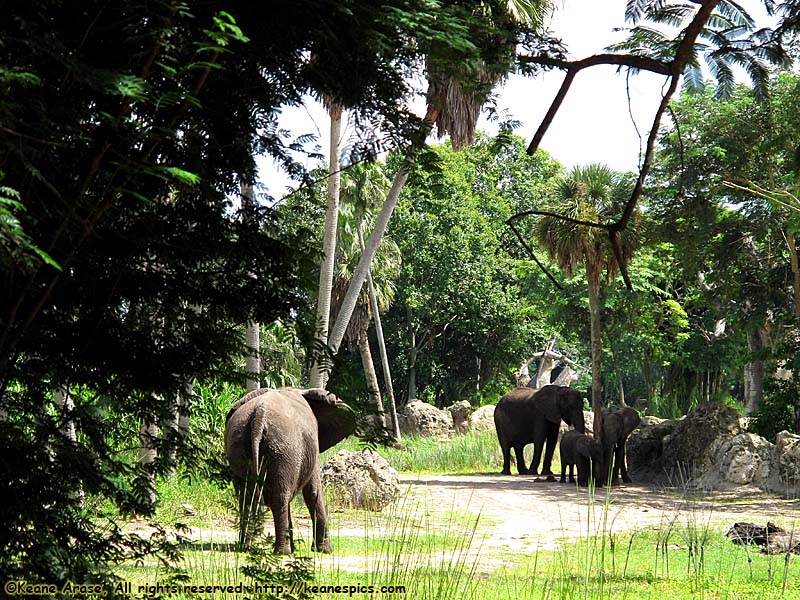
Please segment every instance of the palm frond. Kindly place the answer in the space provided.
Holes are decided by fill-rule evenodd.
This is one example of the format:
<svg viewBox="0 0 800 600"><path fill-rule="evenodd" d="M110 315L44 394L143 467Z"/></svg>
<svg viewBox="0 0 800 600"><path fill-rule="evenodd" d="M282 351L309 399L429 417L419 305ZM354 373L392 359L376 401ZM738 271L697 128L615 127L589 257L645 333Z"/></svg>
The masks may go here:
<svg viewBox="0 0 800 600"><path fill-rule="evenodd" d="M674 27L678 27L694 14L695 10L693 6L688 4L672 4L662 6L657 10L650 11L647 15L647 19L653 22L669 25Z"/></svg>
<svg viewBox="0 0 800 600"><path fill-rule="evenodd" d="M746 10L739 4L732 0L723 0L717 5L716 10L720 15L727 18L732 22L738 25L743 26L751 30L755 27L755 22Z"/></svg>
<svg viewBox="0 0 800 600"><path fill-rule="evenodd" d="M542 27L552 8L550 2L543 2L539 0L507 0L507 7L512 16L517 22L537 28Z"/></svg>
<svg viewBox="0 0 800 600"><path fill-rule="evenodd" d="M626 4L625 17L626 22L629 22L635 24L642 20L649 11L659 10L666 4L666 0L628 0Z"/></svg>
<svg viewBox="0 0 800 600"><path fill-rule="evenodd" d="M726 59L728 56L716 52L708 53L707 62L711 75L716 81L715 96L719 98L729 97L733 90L735 80L733 71Z"/></svg>
<svg viewBox="0 0 800 600"><path fill-rule="evenodd" d="M705 88L705 79L699 65L695 60L695 63L690 65L688 63L683 73L682 87L683 91L692 94L702 93Z"/></svg>

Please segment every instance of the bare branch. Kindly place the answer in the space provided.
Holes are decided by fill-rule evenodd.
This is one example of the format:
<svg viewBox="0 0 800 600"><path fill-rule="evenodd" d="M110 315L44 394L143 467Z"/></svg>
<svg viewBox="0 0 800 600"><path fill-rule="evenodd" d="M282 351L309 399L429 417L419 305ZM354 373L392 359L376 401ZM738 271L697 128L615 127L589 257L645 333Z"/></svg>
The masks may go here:
<svg viewBox="0 0 800 600"><path fill-rule="evenodd" d="M515 215L508 219L506 223L516 235L522 245L536 264L544 274L548 277L558 290L563 290L563 288L536 256L531 247L527 243L517 228L514 226L512 221L520 216L525 216L521 214L519 215Z"/></svg>

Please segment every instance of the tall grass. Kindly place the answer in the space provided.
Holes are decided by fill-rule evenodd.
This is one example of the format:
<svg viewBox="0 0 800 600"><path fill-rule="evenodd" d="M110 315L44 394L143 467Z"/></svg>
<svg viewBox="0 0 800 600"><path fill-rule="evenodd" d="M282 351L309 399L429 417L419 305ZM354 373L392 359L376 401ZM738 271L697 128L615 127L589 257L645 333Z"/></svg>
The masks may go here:
<svg viewBox="0 0 800 600"><path fill-rule="evenodd" d="M402 473L471 474L490 474L499 473L502 468L502 455L495 431L486 432L470 432L445 440L427 437L405 437L401 448L379 446L374 449L397 470ZM343 449L354 451L363 449L356 438L349 438L322 454L322 463L338 451ZM528 465L532 459L533 445L528 445L525 450L525 457ZM558 472L560 466L557 450L552 465L553 472Z"/></svg>

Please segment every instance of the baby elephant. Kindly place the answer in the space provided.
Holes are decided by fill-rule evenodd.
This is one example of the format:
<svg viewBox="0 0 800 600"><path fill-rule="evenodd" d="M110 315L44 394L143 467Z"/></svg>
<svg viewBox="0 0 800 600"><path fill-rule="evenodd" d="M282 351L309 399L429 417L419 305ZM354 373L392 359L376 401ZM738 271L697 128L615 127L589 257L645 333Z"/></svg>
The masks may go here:
<svg viewBox="0 0 800 600"><path fill-rule="evenodd" d="M597 486L602 485L602 446L591 437L576 430L571 430L564 433L560 442L561 472L561 482L565 483L567 467L569 470L569 483L575 482L573 466L577 466L577 481L579 486L587 486L590 474L590 460L592 472Z"/></svg>

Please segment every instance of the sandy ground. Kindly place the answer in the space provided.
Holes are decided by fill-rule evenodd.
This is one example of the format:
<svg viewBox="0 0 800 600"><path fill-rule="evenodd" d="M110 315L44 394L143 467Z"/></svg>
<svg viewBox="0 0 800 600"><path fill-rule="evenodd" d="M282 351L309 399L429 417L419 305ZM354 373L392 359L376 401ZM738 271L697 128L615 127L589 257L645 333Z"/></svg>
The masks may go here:
<svg viewBox="0 0 800 600"><path fill-rule="evenodd" d="M534 550L554 547L560 539L604 532L610 534L634 531L652 527L659 528L689 524L700 526L707 524L724 532L735 521L749 521L764 524L769 520L787 528L800 528L800 501L767 496L758 490L743 488L728 492L688 496L673 488L660 488L629 484L598 490L591 503L587 489L578 490L574 485L555 482L536 482L531 476L471 475L428 475L402 478L402 486L411 488L426 500L431 511L466 511L480 514L479 529L487 534L483 546L512 550Z"/></svg>
<svg viewBox="0 0 800 600"><path fill-rule="evenodd" d="M649 528L710 527L723 533L736 521L748 521L763 525L769 520L787 529L800 529L800 499L789 500L765 494L755 489L741 488L732 491L689 496L678 489L629 484L599 490L590 502L588 490L556 482L537 482L530 476L498 475L435 475L405 476L401 478L402 495L398 509L387 508L383 514L343 512L329 509L332 541L336 547L338 538L392 534L398 527L390 521L410 510L418 528L432 529L450 526L465 528L469 518L455 523L453 515L478 518L477 540L484 554L501 555L505 552L529 552L556 547L561 540L602 533L608 535L623 534ZM236 542L232 516L228 523L206 528L193 527L183 539L205 547ZM310 540L311 524L307 511L294 509L295 532ZM146 535L149 528L143 523L131 523L128 528ZM348 560L340 556L336 560L340 568L358 568L358 564L347 565ZM269 516L265 525L268 533L273 529Z"/></svg>

